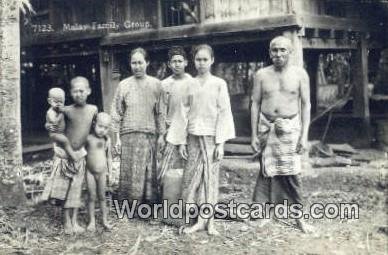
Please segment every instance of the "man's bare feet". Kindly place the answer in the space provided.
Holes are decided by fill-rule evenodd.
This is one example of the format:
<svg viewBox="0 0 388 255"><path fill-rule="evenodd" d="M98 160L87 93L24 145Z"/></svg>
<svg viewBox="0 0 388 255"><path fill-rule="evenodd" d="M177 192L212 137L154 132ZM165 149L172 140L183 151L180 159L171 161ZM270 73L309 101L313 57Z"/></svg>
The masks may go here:
<svg viewBox="0 0 388 255"><path fill-rule="evenodd" d="M272 221L270 220L272 219L263 218L265 219L257 219L253 221L251 220L245 221L245 223L252 227L259 228L261 228L265 226Z"/></svg>
<svg viewBox="0 0 388 255"><path fill-rule="evenodd" d="M76 233L81 233L85 232L85 229L80 226L77 224L73 224L73 232Z"/></svg>
<svg viewBox="0 0 388 255"><path fill-rule="evenodd" d="M87 227L86 230L86 231L91 232L95 232L96 231L96 227L95 222L90 222Z"/></svg>
<svg viewBox="0 0 388 255"><path fill-rule="evenodd" d="M311 234L315 232L315 231L314 227L308 224L302 220L297 220L297 225L302 232L306 234Z"/></svg>

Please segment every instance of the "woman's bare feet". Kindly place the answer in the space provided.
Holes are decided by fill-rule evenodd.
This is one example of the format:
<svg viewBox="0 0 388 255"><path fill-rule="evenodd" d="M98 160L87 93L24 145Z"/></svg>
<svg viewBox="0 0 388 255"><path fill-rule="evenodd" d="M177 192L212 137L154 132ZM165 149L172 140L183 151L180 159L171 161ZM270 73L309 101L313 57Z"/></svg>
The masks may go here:
<svg viewBox="0 0 388 255"><path fill-rule="evenodd" d="M87 227L86 230L90 232L95 232L96 231L96 227L95 222L90 222Z"/></svg>
<svg viewBox="0 0 388 255"><path fill-rule="evenodd" d="M108 231L112 229L113 227L114 226L110 224L106 221L103 221L102 224L105 230L109 230Z"/></svg>
<svg viewBox="0 0 388 255"><path fill-rule="evenodd" d="M66 223L64 226L64 233L67 235L69 235L73 233L73 229L71 224L70 223Z"/></svg>
<svg viewBox="0 0 388 255"><path fill-rule="evenodd" d="M190 234L201 230L205 230L205 224L201 222L202 223L197 223L192 226L188 227L181 227L180 229L180 233L183 234Z"/></svg>
<svg viewBox="0 0 388 255"><path fill-rule="evenodd" d="M76 223L77 224L73 224L73 232L76 233L81 233L85 232L85 229L80 226Z"/></svg>
<svg viewBox="0 0 388 255"><path fill-rule="evenodd" d="M209 235L215 236L219 236L220 234L216 229L214 225L215 224L208 224L208 226L207 231Z"/></svg>

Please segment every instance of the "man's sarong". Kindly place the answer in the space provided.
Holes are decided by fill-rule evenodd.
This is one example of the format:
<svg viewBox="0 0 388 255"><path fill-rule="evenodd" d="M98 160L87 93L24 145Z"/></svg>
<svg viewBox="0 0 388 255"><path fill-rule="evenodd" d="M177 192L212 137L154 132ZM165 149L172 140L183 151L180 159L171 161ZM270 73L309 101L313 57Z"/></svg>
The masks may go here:
<svg viewBox="0 0 388 255"><path fill-rule="evenodd" d="M119 192L118 194L120 199L127 199L131 201L135 199L139 200L139 202L156 202L158 198L157 173L156 164L156 135L150 133L136 132L121 135L121 141L122 145L121 152L120 177L119 182Z"/></svg>
<svg viewBox="0 0 388 255"><path fill-rule="evenodd" d="M261 164L262 172L265 177L269 177L281 175L294 175L301 172L301 156L296 153L296 149L300 135L301 129L299 114L289 119L287 118L278 118L273 121L268 120L263 114L261 114L259 123L258 132L261 148L262 160Z"/></svg>
<svg viewBox="0 0 388 255"><path fill-rule="evenodd" d="M298 203L302 203L301 193L302 189L300 175L293 175L285 176L287 175L280 176L268 177L264 177L260 171L257 181L254 192L253 199L254 202L263 204L268 203L283 203L284 200L288 200L288 204Z"/></svg>
<svg viewBox="0 0 388 255"><path fill-rule="evenodd" d="M184 171L182 183L182 198L185 203L195 203L199 205L205 203L216 204L218 201L219 173L219 169L220 161L214 161L215 140L215 136L199 136L189 135L187 144L188 148L188 159Z"/></svg>
<svg viewBox="0 0 388 255"><path fill-rule="evenodd" d="M253 197L253 201L259 203L283 203L284 200L287 200L289 204L302 202L301 193L302 186L300 178L301 166L301 156L296 153L296 148L300 135L300 123L299 114L289 119L285 118L278 118L272 121L268 120L262 113L258 129L261 148L261 154L259 155L260 165L260 172L257 181Z"/></svg>
<svg viewBox="0 0 388 255"><path fill-rule="evenodd" d="M50 178L46 184L42 196L42 200L47 200L51 198L65 201L64 208L79 208L81 204L82 185L84 181L85 174L86 162L85 158L80 160L75 163L62 154L55 150L53 161L52 170ZM72 168L74 172L70 177L63 174L68 172L68 170L63 168L68 168L68 166Z"/></svg>

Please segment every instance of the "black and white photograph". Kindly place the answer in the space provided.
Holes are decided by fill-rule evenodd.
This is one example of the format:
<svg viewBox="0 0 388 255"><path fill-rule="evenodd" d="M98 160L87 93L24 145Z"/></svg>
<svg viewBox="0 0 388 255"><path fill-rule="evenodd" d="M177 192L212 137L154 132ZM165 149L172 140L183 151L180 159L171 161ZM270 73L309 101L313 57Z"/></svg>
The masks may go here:
<svg viewBox="0 0 388 255"><path fill-rule="evenodd" d="M0 254L124 254L131 255L154 254L381 254L388 255L388 0L0 0Z"/></svg>

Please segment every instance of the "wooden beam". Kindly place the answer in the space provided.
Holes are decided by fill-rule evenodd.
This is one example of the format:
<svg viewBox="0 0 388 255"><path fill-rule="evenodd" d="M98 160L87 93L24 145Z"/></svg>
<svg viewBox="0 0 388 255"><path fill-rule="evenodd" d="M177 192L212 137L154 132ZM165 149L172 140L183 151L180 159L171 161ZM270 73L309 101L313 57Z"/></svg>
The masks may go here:
<svg viewBox="0 0 388 255"><path fill-rule="evenodd" d="M22 43L22 47L27 47L37 45L46 45L51 44L68 42L75 41L88 40L95 39L97 40L107 34L107 31L103 30L97 31L92 30L90 31L79 31L63 32L59 32L43 34L37 34L33 36L26 38L22 38L21 45Z"/></svg>
<svg viewBox="0 0 388 255"><path fill-rule="evenodd" d="M281 28L286 29L290 27L295 27L299 26L295 15L282 15L280 16L276 16L254 19L243 21L234 21L215 24L194 24L171 27L166 27L158 29L151 29L136 31L131 31L120 33L112 33L108 35L102 40L101 45L123 45L134 42L141 43L153 41L182 39L209 36L215 37L238 32L248 32L272 30Z"/></svg>
<svg viewBox="0 0 388 255"><path fill-rule="evenodd" d="M372 30L366 23L366 22L360 19L348 18L341 18L328 16L308 15L298 15L299 24L309 28L315 28L341 30L364 31L364 32Z"/></svg>
<svg viewBox="0 0 388 255"><path fill-rule="evenodd" d="M173 45L180 45L184 47L189 46L205 43L215 46L217 45L234 44L255 42L259 42L268 41L275 37L275 36L279 35L279 31L273 30L269 31L253 32L248 32L230 33L225 35L219 36L212 36L210 35L198 37L177 38L173 39L156 41L143 41L145 42L132 41L127 44L115 45L108 45L115 53L128 52L129 47L134 47L140 45L146 49L152 51L156 51L160 50L167 49Z"/></svg>
<svg viewBox="0 0 388 255"><path fill-rule="evenodd" d="M304 49L335 49L342 50L351 49L355 49L357 48L357 44L353 41L346 39L338 39L340 40L333 39L313 38L309 38L303 37L302 40L302 44Z"/></svg>

